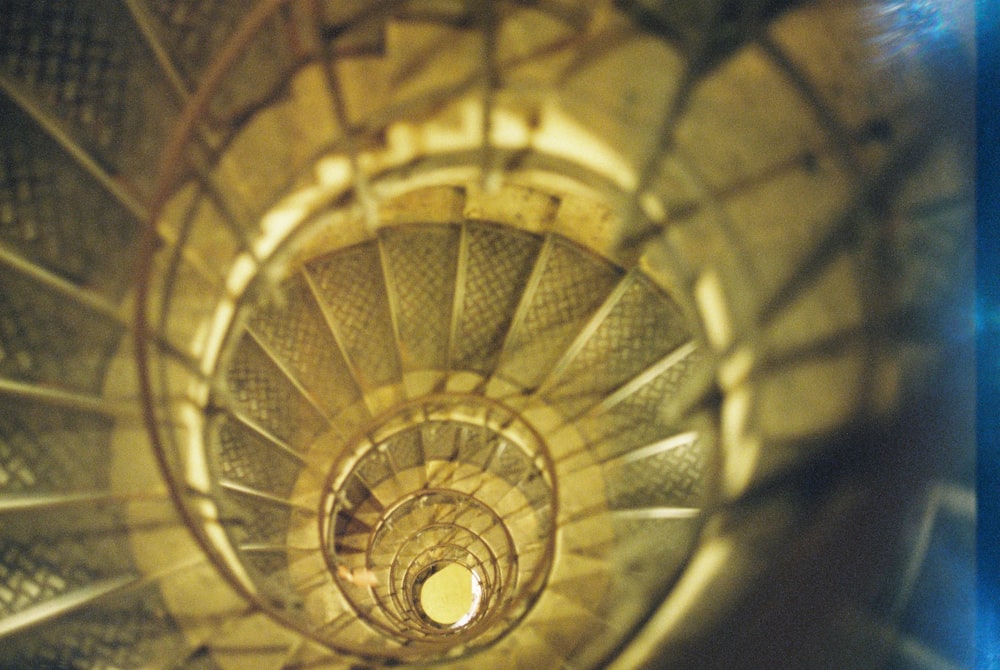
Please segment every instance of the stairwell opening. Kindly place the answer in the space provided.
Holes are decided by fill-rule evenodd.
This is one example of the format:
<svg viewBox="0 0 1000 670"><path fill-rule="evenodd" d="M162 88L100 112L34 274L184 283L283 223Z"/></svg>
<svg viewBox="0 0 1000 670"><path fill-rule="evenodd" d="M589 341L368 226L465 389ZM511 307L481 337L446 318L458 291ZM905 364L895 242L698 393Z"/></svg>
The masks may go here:
<svg viewBox="0 0 1000 670"><path fill-rule="evenodd" d="M480 600L482 596L482 586L475 572L459 562L448 562L429 566L417 579L416 588L412 598L428 621L440 626L453 629L462 627L477 614Z"/></svg>

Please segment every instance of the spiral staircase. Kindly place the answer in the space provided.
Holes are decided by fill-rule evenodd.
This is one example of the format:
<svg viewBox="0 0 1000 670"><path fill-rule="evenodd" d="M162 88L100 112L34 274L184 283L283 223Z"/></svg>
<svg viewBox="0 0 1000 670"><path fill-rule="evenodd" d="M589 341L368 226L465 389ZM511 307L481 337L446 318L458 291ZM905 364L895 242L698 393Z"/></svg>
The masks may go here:
<svg viewBox="0 0 1000 670"><path fill-rule="evenodd" d="M809 1L490 0L0 0L0 668L427 668L875 668L945 670L971 667L974 505L971 405L971 4Z"/></svg>

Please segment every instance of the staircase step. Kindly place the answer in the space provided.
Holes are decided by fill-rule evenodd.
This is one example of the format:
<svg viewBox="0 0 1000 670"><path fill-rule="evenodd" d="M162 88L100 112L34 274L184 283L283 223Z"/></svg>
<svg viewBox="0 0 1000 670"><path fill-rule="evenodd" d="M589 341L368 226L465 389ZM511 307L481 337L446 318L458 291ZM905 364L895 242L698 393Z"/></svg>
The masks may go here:
<svg viewBox="0 0 1000 670"><path fill-rule="evenodd" d="M71 592L41 608L5 618L0 626L0 663L5 667L67 667L84 664L94 667L146 667L181 653L186 647L183 635L169 614L155 584L144 585L135 576L120 576L111 578Z"/></svg>
<svg viewBox="0 0 1000 670"><path fill-rule="evenodd" d="M525 389L533 389L558 360L589 317L610 293L620 274L612 267L596 259L569 242L556 237L549 237L537 260L531 277L526 286L506 340L496 375L517 383Z"/></svg>
<svg viewBox="0 0 1000 670"><path fill-rule="evenodd" d="M447 368L448 347L451 335L459 236L459 228L452 226L411 226L386 229L381 232L380 241L384 256L390 296L404 370L443 370Z"/></svg>
<svg viewBox="0 0 1000 670"><path fill-rule="evenodd" d="M243 335L226 370L227 397L223 399L225 405L231 405L297 451L302 452L327 426L326 420L304 392L259 344L247 335Z"/></svg>
<svg viewBox="0 0 1000 670"><path fill-rule="evenodd" d="M540 238L485 223L470 222L466 225L463 243L463 254L460 267L465 277L458 290L460 300L457 306L458 320L452 346L452 369L472 370L484 375L491 374L500 354L498 347L511 324L522 289L528 279L541 243Z"/></svg>
<svg viewBox="0 0 1000 670"><path fill-rule="evenodd" d="M334 331L347 359L357 372L362 389L367 390L401 381L401 371L395 334L389 305L386 295L379 250L374 242L368 242L337 253L333 256L314 260L307 264L307 271L311 277L327 319Z"/></svg>
<svg viewBox="0 0 1000 670"><path fill-rule="evenodd" d="M675 349L689 338L685 322L678 308L653 284L635 271L623 281L611 298L592 329L583 331L577 341L569 346L565 363L543 395L566 416L574 416L640 373Z"/></svg>
<svg viewBox="0 0 1000 670"><path fill-rule="evenodd" d="M303 274L297 274L284 282L276 291L276 298L256 309L248 326L280 359L318 404L322 412L330 418L360 400L360 392L335 338L324 318L322 309Z"/></svg>

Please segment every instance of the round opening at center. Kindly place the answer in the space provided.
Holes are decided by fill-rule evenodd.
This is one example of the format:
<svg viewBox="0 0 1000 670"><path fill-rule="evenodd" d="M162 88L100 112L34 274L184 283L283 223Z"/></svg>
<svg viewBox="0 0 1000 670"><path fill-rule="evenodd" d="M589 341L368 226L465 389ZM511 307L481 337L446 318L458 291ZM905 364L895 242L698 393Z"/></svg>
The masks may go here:
<svg viewBox="0 0 1000 670"><path fill-rule="evenodd" d="M475 573L459 563L447 562L429 566L422 578L417 581L414 598L425 616L433 623L447 627L460 627L469 621L476 613L481 595L479 580Z"/></svg>

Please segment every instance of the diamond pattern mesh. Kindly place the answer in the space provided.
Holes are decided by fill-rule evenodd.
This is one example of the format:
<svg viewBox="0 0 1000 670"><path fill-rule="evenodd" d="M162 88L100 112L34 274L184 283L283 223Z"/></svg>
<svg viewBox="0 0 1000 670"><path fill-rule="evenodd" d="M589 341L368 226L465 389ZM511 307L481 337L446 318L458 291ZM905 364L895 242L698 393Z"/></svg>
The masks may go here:
<svg viewBox="0 0 1000 670"><path fill-rule="evenodd" d="M682 315L648 280L636 275L599 326L589 338L564 372L557 386L546 395L557 404L579 405L581 401L592 403L660 359L685 340L687 336Z"/></svg>
<svg viewBox="0 0 1000 670"><path fill-rule="evenodd" d="M384 452L378 450L369 457L365 459L359 464L358 471L361 477L369 486L374 487L380 483L390 478L394 473L392 466Z"/></svg>
<svg viewBox="0 0 1000 670"><path fill-rule="evenodd" d="M425 461L438 460L450 460L458 454L462 435L461 425L448 422L430 422L422 425L421 430Z"/></svg>
<svg viewBox="0 0 1000 670"><path fill-rule="evenodd" d="M279 299L254 311L249 326L285 364L325 410L332 416L359 398L358 390L340 350L305 279L297 274L282 285Z"/></svg>
<svg viewBox="0 0 1000 670"><path fill-rule="evenodd" d="M404 364L409 369L444 369L446 365L453 299L458 242L458 227L422 226L418 228L386 231L383 244L393 281L396 304L396 316Z"/></svg>
<svg viewBox="0 0 1000 670"><path fill-rule="evenodd" d="M219 428L219 438L212 443L217 446L218 453L217 459L223 478L280 496L286 496L290 494L300 470L300 465L290 457L244 426L225 416Z"/></svg>
<svg viewBox="0 0 1000 670"><path fill-rule="evenodd" d="M495 455L498 448L504 441L501 437L483 428L475 427L468 427L463 438L462 451L463 461L481 468L485 469Z"/></svg>
<svg viewBox="0 0 1000 670"><path fill-rule="evenodd" d="M4 493L21 491L34 488L37 484L38 478L37 472L44 472L44 469L33 467L24 457L24 452L30 452L31 448L18 447L18 442L22 442L25 437L18 427L14 427L15 432L12 437L8 426L4 426L3 438L0 442L0 484ZM28 445L30 443L32 436L27 436Z"/></svg>
<svg viewBox="0 0 1000 670"><path fill-rule="evenodd" d="M548 238L543 256L541 239L488 224L466 224L462 287L457 288L461 227L425 224L383 229L377 239L308 261L302 275L290 278L267 304L255 307L227 369L227 379L243 413L295 447L304 444L287 437L309 400L296 389L296 380L319 396L335 375L357 377L357 392L401 380L401 369L443 368L449 361L448 343L455 325L453 356L461 357L463 332L488 341L494 349L508 337L499 372L527 386L545 378L587 327L568 366L544 393L551 407L585 400L596 407L606 395L624 387L631 392L586 420L601 459L647 445L675 433L660 420L662 409L688 370L685 360L651 380L647 371L688 338L675 305L639 272L624 279L622 270L555 234ZM429 524L477 523L470 531L491 546L502 547L504 533L514 534L519 574L529 574L546 559L547 538L554 525L550 480L517 439L528 439L525 426L508 436L502 432L517 419L490 402L478 406L474 390L468 399L430 396L420 412L408 403L401 414L369 429L364 456L346 473L329 512L333 549L351 561L382 561L404 539ZM255 583L267 597L293 606L287 556L280 550L293 512L289 505L222 486L223 514L230 535ZM607 462L601 510L654 507L695 506L705 465L699 451L677 447L633 463ZM279 455L266 439L231 421L221 424L216 457L222 477L286 499L299 471L297 465L272 463ZM513 508L507 525L453 503L439 504L400 520L383 517L396 512L384 499L454 486L483 501ZM365 558L365 548L375 527L401 535ZM406 550L416 554L436 541L428 535ZM490 281L515 283L497 287L500 297L495 301ZM422 472L398 478L402 470L418 467ZM457 296L462 311L452 317ZM494 351L477 363L496 360ZM374 606L362 597L360 608Z"/></svg>
<svg viewBox="0 0 1000 670"><path fill-rule="evenodd" d="M652 443L669 436L674 432L672 427L664 425L660 417L665 406L676 393L683 381L697 363L698 355L696 351L675 364L600 415L581 423L581 427L588 436L598 458L604 460Z"/></svg>
<svg viewBox="0 0 1000 670"><path fill-rule="evenodd" d="M0 546L0 611L7 616L56 597L75 587L83 586L95 580L94 569L77 565L67 569L59 567L80 557L54 555L45 551L46 547L26 546L5 539Z"/></svg>
<svg viewBox="0 0 1000 670"><path fill-rule="evenodd" d="M247 13L254 3L242 0L147 0L148 9L159 20L164 36L164 42L171 51L173 62L189 82L194 82L201 71L210 61L243 16Z"/></svg>
<svg viewBox="0 0 1000 670"><path fill-rule="evenodd" d="M249 0L148 0L149 9L154 16L171 59L190 88L194 89L200 76L255 3ZM221 83L219 94L213 99L212 112L223 118L233 118L272 93L286 82L293 61L283 19L271 19L266 23L234 66L234 72Z"/></svg>
<svg viewBox="0 0 1000 670"><path fill-rule="evenodd" d="M106 470L89 464L105 464L108 459L108 441L112 424L111 420L94 415L13 400L4 400L4 407L0 414L0 494L35 492L60 492L101 489L108 487L108 478Z"/></svg>
<svg viewBox="0 0 1000 670"><path fill-rule="evenodd" d="M243 553L243 562L264 579L257 581L258 585L264 586L263 590L277 601L296 598L294 589L291 585L287 556L281 553Z"/></svg>
<svg viewBox="0 0 1000 670"><path fill-rule="evenodd" d="M552 244L536 289L532 295L521 322L515 325L499 374L528 388L535 386L558 359L588 317L608 295L619 275L614 267L557 238L552 238Z"/></svg>
<svg viewBox="0 0 1000 670"><path fill-rule="evenodd" d="M489 470L513 486L517 485L523 479L530 467L525 454L511 443L504 441L497 449L496 455L490 463Z"/></svg>
<svg viewBox="0 0 1000 670"><path fill-rule="evenodd" d="M295 448L303 448L324 428L324 421L308 401L251 337L244 336L239 345L227 370L226 378L232 399L238 408L273 434Z"/></svg>
<svg viewBox="0 0 1000 670"><path fill-rule="evenodd" d="M412 467L422 465L424 461L420 433L416 431L405 431L391 438L389 442L393 461L401 471Z"/></svg>
<svg viewBox="0 0 1000 670"><path fill-rule="evenodd" d="M52 293L13 273L7 273L0 288L0 376L98 394L102 376L121 334L121 328L56 294Z"/></svg>
<svg viewBox="0 0 1000 670"><path fill-rule="evenodd" d="M32 2L1 0L0 5L0 63L6 73L36 91L39 99L44 102L66 122L82 130L84 135L104 154L111 148L122 122L126 97L128 66L135 59L133 44L127 37L132 31L122 5L69 0L39 0Z"/></svg>
<svg viewBox="0 0 1000 670"><path fill-rule="evenodd" d="M500 345L513 317L523 287L528 278L541 241L537 238L483 224L469 224L467 228L467 268L459 324L454 345L453 369L469 369L488 374L496 363Z"/></svg>
<svg viewBox="0 0 1000 670"><path fill-rule="evenodd" d="M73 282L116 296L124 291L130 255L134 250L137 239L137 226L130 214L114 201L30 123L19 110L0 97L0 118L4 119L6 130L0 142L0 241L41 266ZM89 225L94 221L101 221L101 226Z"/></svg>
<svg viewBox="0 0 1000 670"><path fill-rule="evenodd" d="M17 538L12 532L0 539L0 615L5 617L45 602L53 598L104 578L128 573L132 568L122 534L111 533L96 535L47 533L44 537L35 532L19 533Z"/></svg>
<svg viewBox="0 0 1000 670"><path fill-rule="evenodd" d="M349 358L362 375L365 387L376 387L399 381L400 371L396 345L386 296L378 251L374 243L367 243L336 254L335 258L317 260L308 265L308 271L315 276L324 305L335 319Z"/></svg>
<svg viewBox="0 0 1000 670"><path fill-rule="evenodd" d="M704 484L706 456L702 441L693 440L638 460L628 462L606 470L604 474L607 497L611 509L635 509L662 506L673 506L684 507L697 506L704 493Z"/></svg>
<svg viewBox="0 0 1000 670"><path fill-rule="evenodd" d="M532 506L537 508L540 506L549 504L548 495L549 497L550 488L540 476L532 474L521 480L517 487Z"/></svg>
<svg viewBox="0 0 1000 670"><path fill-rule="evenodd" d="M249 495L237 492L224 491L222 497L226 504L223 512L227 527L236 544L243 542L268 544L284 542L290 519L291 509L281 504L256 498Z"/></svg>
<svg viewBox="0 0 1000 670"><path fill-rule="evenodd" d="M40 0L36 2L0 0L0 70L47 114L54 116L78 145L96 159L101 169L143 192L151 188L161 150L177 113L176 101L150 51L143 45L125 3L108 3L101 0Z"/></svg>
<svg viewBox="0 0 1000 670"><path fill-rule="evenodd" d="M103 166L136 144L135 117L155 108L137 88L141 45L124 3L94 0L0 0L0 70L70 129ZM134 239L131 220L55 154L37 146L3 107L7 135L0 150L0 239L20 254L74 282L114 294L122 287L125 258ZM454 249L404 244L388 252L398 290L399 349L383 287L377 249L365 248L352 268L342 257L324 279L324 305L343 326L344 352L361 371L358 382L367 389L399 380L401 359L407 368L441 366L449 335ZM64 300L15 277L4 277L0 291L0 376L97 392L109 357L121 332ZM3 642L0 667L144 667L164 660L149 650L172 630L154 587L133 600L116 598ZM529 389L539 383L614 285L616 271L557 241L506 347L503 375ZM105 437L110 427L93 418L47 409L43 421L5 401L0 412L0 493L101 485ZM452 355L456 367L491 373L537 253L538 241L470 226L469 267ZM575 410L629 379L681 341L666 306L650 307L629 292L588 340L547 398ZM783 1L682 0L678 3L625 0L614 5L654 38L665 35L685 57L693 80L708 78L714 66L762 31L773 33L777 11L796 4ZM45 542L21 543L8 534L0 542L0 605L19 612L97 577L117 560L94 548L96 540L63 537L51 548ZM330 411L357 398L355 382L318 313L303 301L261 317L261 338ZM702 494L700 480L706 465L703 444L662 451L634 462L608 464L605 471L608 502L617 509L689 504ZM253 2L249 0L135 0L154 14L170 56L192 84ZM318 415L264 353L248 345L239 351L228 381L247 414L296 446L320 431ZM670 435L663 409L691 371L692 356L586 423L598 459L610 459ZM288 61L281 17L262 32L212 105L216 114L232 114L279 91ZM217 446L224 476L270 491L287 491L295 472L267 442L234 423L227 423ZM621 523L617 556L637 555L661 588L675 551L666 524ZM254 539L280 539L289 511L257 500L227 494L245 514L241 532ZM516 480L521 462L500 442L479 440L467 452ZM422 21L469 9L467 3L430 1L407 10ZM282 556L248 557L251 569L281 577ZM584 605L586 577L558 584ZM609 104L625 119L633 113L633 90ZM399 460L421 462L420 443L409 438ZM807 87L826 89L827 78L801 67ZM600 53L585 54L566 71L600 65ZM635 562L620 566L616 578L634 583ZM849 112L852 95L830 105L838 118ZM594 12L591 25L600 33L605 16ZM576 13L558 3L554 15ZM149 124L170 112L154 109ZM676 101L682 115L689 92ZM445 440L427 448L444 450Z"/></svg>
<svg viewBox="0 0 1000 670"><path fill-rule="evenodd" d="M185 642L170 616L154 584L133 594L116 597L113 602L104 602L61 618L40 630L30 629L8 642L6 649L0 651L0 662L5 667L15 668L108 670L147 667L163 661L164 655L178 652Z"/></svg>

